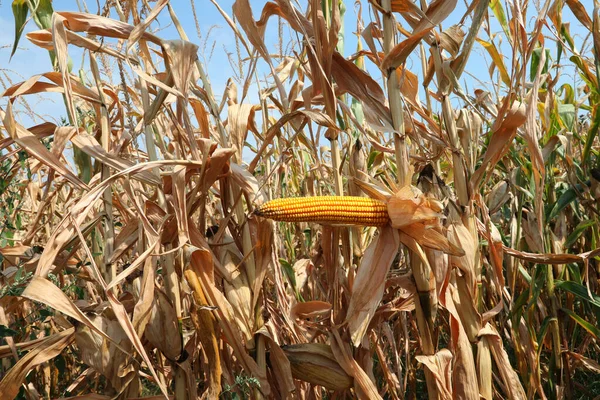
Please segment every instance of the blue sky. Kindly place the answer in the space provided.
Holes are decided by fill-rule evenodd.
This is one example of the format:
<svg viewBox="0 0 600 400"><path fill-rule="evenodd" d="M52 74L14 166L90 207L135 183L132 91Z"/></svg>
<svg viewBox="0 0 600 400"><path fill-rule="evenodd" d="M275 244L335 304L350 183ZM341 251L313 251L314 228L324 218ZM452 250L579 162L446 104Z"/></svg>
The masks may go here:
<svg viewBox="0 0 600 400"><path fill-rule="evenodd" d="M218 11L209 0L196 0L195 5L199 24L204 39L210 33L204 53L199 55L207 60L214 46L210 60L205 67L211 80L216 97L220 97L225 87L227 79L233 75L226 52L233 53L234 57L236 51L234 34ZM9 58L14 36L14 26L10 0L0 1L0 77L6 85L9 78L16 83L36 74L52 70L47 52L30 43L23 35L20 44L20 48L9 63ZM61 95L45 95L43 99L39 96L29 96L28 100L36 112L45 116L50 116L58 120L66 114ZM200 44L189 0L172 1L172 5L191 41ZM356 9L353 2L348 2L345 21L345 55L349 56L356 51L356 36L352 34L356 29ZM487 68L489 58L480 46L476 45L466 70L480 78L485 82L489 80ZM155 27L159 29L158 36L167 39L177 39L178 35L168 16L168 11L164 9ZM73 61L74 73L81 67L88 70L87 64L78 48L70 45L69 53ZM277 40L277 18L273 17L270 22L266 34L266 41L272 51ZM572 34L581 36L585 33L569 10L565 7L563 21L571 21ZM442 24L444 29L459 21L465 10L464 2L460 2L453 14ZM76 0L54 0L54 10L78 11ZM464 73L461 84L466 85L470 91L481 85ZM259 17L265 1L251 0L255 20ZM224 10L231 15L232 0L218 1ZM411 65L410 59L407 67L420 75L421 64ZM95 1L88 1L89 12L97 13ZM370 69L371 75L381 83L381 78L371 64ZM501 30L490 13L493 31L497 32ZM582 0L591 16L592 9L590 0ZM31 20L26 28L26 32L38 29ZM257 93L250 93L249 101L256 101ZM268 72L263 64L259 76L263 76ZM533 17L534 5L530 4L529 17ZM4 107L6 100L0 98L0 106ZM27 124L27 116L21 115L23 123ZM367 5L365 0L363 13L367 12ZM566 75L573 72L565 70Z"/></svg>

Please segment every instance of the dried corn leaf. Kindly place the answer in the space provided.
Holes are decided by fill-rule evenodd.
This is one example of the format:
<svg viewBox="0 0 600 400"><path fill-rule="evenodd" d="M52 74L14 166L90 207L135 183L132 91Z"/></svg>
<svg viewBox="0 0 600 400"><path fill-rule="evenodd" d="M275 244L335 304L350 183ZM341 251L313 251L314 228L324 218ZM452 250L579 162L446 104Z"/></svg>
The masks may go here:
<svg viewBox="0 0 600 400"><path fill-rule="evenodd" d="M253 359L247 354L244 343L242 341L242 336L232 308L230 304L218 288L214 285L212 256L208 250L193 247L189 246L184 248L189 254L191 265L200 282L208 304L217 307L215 313L228 343L233 349L236 356L241 364L248 373L259 380L260 384L260 391L267 396L270 392L270 386L264 374Z"/></svg>
<svg viewBox="0 0 600 400"><path fill-rule="evenodd" d="M47 166L63 176L79 189L87 189L87 185L81 181L78 177L65 167L61 160L46 148L33 133L30 132L19 124L15 122L12 113L12 106L9 101L6 113L0 110L0 116L4 122L4 127L8 132L13 140L25 151L34 157L43 164Z"/></svg>
<svg viewBox="0 0 600 400"><path fill-rule="evenodd" d="M16 398L19 393L20 387L25 381L27 374L35 367L59 355L74 339L74 328L70 328L59 333L48 337L33 348L14 365L6 374L0 382L0 392L4 398Z"/></svg>
<svg viewBox="0 0 600 400"><path fill-rule="evenodd" d="M449 349L442 349L435 354L430 356L420 355L416 356L415 359L426 367L434 375L436 385L440 398L449 400L453 399L452 382L452 364L453 356Z"/></svg>
<svg viewBox="0 0 600 400"><path fill-rule="evenodd" d="M367 249L360 265L352 288L352 292L346 318L354 345L359 346L374 315L375 311L381 300L385 287L386 276L397 253L399 242L398 236L395 230L388 226L384 226L380 231L379 235L374 239Z"/></svg>
<svg viewBox="0 0 600 400"><path fill-rule="evenodd" d="M351 388L353 383L353 378L347 374L337 361L330 346L326 344L316 343L307 343L302 344L283 346L282 349L290 363L290 367L294 378L314 384L322 386L330 390L343 390Z"/></svg>

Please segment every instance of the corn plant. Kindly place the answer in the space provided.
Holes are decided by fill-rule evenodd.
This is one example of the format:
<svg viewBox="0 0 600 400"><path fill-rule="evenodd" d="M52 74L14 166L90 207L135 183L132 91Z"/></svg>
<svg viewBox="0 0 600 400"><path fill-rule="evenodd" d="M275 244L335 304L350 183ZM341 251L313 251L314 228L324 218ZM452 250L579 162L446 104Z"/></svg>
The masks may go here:
<svg viewBox="0 0 600 400"><path fill-rule="evenodd" d="M409 0L270 2L235 0L231 9L211 1L235 36L230 78L223 93L215 93L209 74L210 46L190 39L170 2L105 1L94 14L84 1L81 12L60 11L61 3L48 0L13 1L16 34L11 57L28 57L17 45L24 40L49 52L47 73L16 80L9 70L0 70L0 250L2 269L0 280L0 392L3 398L220 398L501 399L594 398L600 396L600 290L599 286L600 114L600 3L575 0L503 1ZM53 92L63 95L66 116L60 124L39 118L30 101ZM72 52L84 54L83 68L74 74ZM158 26L172 23L179 37L165 37ZM356 52L343 54L351 35L356 34ZM278 38L266 37L268 23L278 25ZM189 8L195 16L200 4L190 0ZM37 29L24 33L30 17Z"/></svg>

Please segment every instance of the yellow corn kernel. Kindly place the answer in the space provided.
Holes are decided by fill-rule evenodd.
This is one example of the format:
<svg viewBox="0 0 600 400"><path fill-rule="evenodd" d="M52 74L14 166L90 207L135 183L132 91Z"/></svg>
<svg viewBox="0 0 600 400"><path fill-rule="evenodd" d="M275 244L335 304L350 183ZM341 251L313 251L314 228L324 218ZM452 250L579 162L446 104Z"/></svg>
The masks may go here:
<svg viewBox="0 0 600 400"><path fill-rule="evenodd" d="M387 205L383 202L372 198L349 196L319 196L315 197L288 198L271 200L261 205L254 211L255 215L279 221L294 222L314 222L326 225L382 226L388 223L389 219Z"/></svg>

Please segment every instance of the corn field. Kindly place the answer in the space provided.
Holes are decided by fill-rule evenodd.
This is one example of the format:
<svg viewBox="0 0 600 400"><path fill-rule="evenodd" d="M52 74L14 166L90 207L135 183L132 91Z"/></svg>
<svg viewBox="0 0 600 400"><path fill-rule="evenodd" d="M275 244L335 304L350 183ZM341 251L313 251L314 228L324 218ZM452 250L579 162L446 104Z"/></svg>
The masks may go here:
<svg viewBox="0 0 600 400"><path fill-rule="evenodd" d="M235 34L228 81L222 94L212 89L208 66L210 47L189 36L169 0L76 2L81 11L61 11L62 0L13 0L14 44L0 51L27 58L25 44L47 50L47 72L17 80L7 64L0 71L0 398L5 399L449 399L600 399L600 0L450 0L290 1L184 2L194 17L208 7L219 10L226 28ZM42 118L35 99L58 94L65 108L62 120ZM160 25L173 25L179 37L163 37Z"/></svg>

